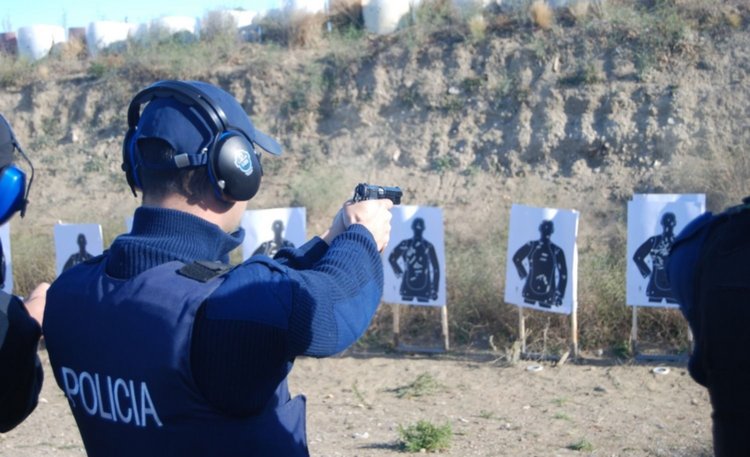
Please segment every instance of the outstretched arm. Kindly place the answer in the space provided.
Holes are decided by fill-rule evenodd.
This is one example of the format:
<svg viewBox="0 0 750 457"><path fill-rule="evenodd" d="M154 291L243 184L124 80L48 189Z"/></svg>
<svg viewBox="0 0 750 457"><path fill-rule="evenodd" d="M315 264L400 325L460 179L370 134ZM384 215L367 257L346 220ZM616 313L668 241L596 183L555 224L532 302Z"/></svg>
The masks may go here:
<svg viewBox="0 0 750 457"><path fill-rule="evenodd" d="M333 237L330 232L315 238L299 249L283 249L273 260L260 256L250 259L230 272L222 284L200 309L194 326L191 353L191 364L198 388L215 407L235 415L256 414L263 410L278 385L286 376L294 358L301 354L319 357L336 354L354 343L366 330L380 302L383 286L383 268L380 250L386 242L390 227L389 200L369 200L347 210L358 212L358 220Z"/></svg>

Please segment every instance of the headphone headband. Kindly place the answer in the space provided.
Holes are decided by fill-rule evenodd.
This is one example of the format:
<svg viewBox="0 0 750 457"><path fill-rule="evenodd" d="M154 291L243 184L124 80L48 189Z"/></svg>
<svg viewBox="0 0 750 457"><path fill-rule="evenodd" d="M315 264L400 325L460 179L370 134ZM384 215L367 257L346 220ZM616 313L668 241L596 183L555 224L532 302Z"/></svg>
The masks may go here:
<svg viewBox="0 0 750 457"><path fill-rule="evenodd" d="M204 115L206 120L210 120L215 128L215 134L225 131L230 127L223 111L210 97L197 87L181 81L160 81L139 92L132 100L128 110L128 126L136 130L141 114L141 106L148 103L157 98L173 98L184 105L197 107Z"/></svg>

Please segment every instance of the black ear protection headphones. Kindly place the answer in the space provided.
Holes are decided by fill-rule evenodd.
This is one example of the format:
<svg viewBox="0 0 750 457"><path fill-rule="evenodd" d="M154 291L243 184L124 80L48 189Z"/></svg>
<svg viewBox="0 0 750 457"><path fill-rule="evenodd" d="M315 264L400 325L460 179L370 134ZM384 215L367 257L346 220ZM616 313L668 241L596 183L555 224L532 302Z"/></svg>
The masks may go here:
<svg viewBox="0 0 750 457"><path fill-rule="evenodd" d="M12 163L0 168L0 226L8 221L16 212L20 212L22 218L25 214L30 190L34 175L34 169L33 165L17 140L10 125L4 116L0 115L0 129L3 129L2 138L9 140L0 145L5 150L7 154L12 154L13 150L17 150L29 166L31 174L28 183L26 187L26 174L18 167ZM7 146L10 150L5 149Z"/></svg>
<svg viewBox="0 0 750 457"><path fill-rule="evenodd" d="M181 168L201 166L207 166L209 179L216 194L222 201L248 201L258 192L263 174L259 155L252 142L242 130L230 125L222 108L198 87L182 81L160 81L139 92L130 103L127 116L129 128L123 140L123 160L122 167L132 191L136 196L136 190L142 187L138 174L138 167L142 166L137 147L137 127L141 114L141 106L157 98L173 98L185 105L195 108L207 123L212 130L214 137L202 151L177 151L171 163L167 164L166 168Z"/></svg>

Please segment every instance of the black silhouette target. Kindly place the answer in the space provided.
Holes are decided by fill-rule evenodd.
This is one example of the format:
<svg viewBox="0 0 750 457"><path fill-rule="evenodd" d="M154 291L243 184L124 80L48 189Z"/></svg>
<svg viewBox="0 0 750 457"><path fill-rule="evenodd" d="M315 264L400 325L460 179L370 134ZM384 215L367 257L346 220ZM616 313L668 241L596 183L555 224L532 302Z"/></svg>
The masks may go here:
<svg viewBox="0 0 750 457"><path fill-rule="evenodd" d="M98 224L73 224L59 223L54 226L54 231L56 262L56 271L58 275L70 269L83 262L101 254L103 251L103 242L101 226Z"/></svg>
<svg viewBox="0 0 750 457"><path fill-rule="evenodd" d="M276 208L252 210L247 210L243 216L241 224L245 231L245 238L242 246L244 260L254 255L261 255L272 257L278 253L281 249L298 247L306 242L306 209L302 207L292 207L288 208Z"/></svg>
<svg viewBox="0 0 750 457"><path fill-rule="evenodd" d="M516 305L551 312L570 314L575 307L576 293L576 244L578 212L570 210L532 207L521 205L513 205L511 212L506 273L505 301Z"/></svg>
<svg viewBox="0 0 750 457"><path fill-rule="evenodd" d="M668 256L677 234L693 219L705 211L705 196L701 194L636 194L628 204L628 237L627 241L626 300L629 305L655 307L677 307L678 303L670 285L666 266Z"/></svg>
<svg viewBox="0 0 750 457"><path fill-rule="evenodd" d="M384 301L391 303L430 306L445 306L446 301L445 284L445 265L443 224L442 209L433 207L405 206L398 206L393 208L392 228L390 241L383 255L384 261Z"/></svg>

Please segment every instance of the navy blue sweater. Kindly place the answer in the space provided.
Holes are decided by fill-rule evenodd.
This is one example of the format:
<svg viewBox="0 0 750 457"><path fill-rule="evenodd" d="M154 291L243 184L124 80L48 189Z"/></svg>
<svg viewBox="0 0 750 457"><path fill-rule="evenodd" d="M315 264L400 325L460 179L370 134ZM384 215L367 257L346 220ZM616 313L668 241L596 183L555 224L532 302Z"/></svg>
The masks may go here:
<svg viewBox="0 0 750 457"><path fill-rule="evenodd" d="M191 356L193 376L200 390L213 405L228 414L240 416L259 413L265 406L279 379L287 375L296 356L303 355L322 357L335 354L347 348L363 334L376 310L382 295L383 281L382 262L371 234L365 227L355 224L334 239L330 247L317 236L298 249L283 249L272 259L257 255L235 267L224 282L201 307L194 323ZM132 231L117 238L110 247L106 273L117 278L129 278L157 265L175 260L188 263L198 260L227 260L229 252L240 245L244 236L242 229L230 234L203 219L176 210L142 207L135 211Z"/></svg>

